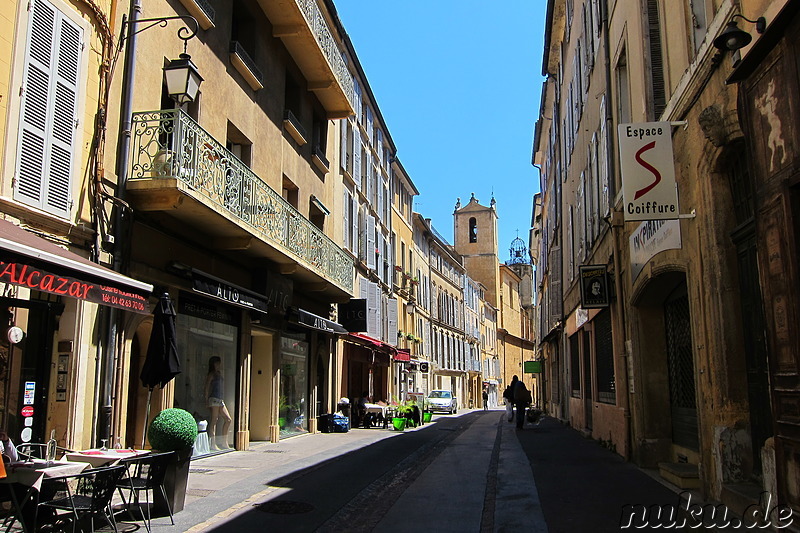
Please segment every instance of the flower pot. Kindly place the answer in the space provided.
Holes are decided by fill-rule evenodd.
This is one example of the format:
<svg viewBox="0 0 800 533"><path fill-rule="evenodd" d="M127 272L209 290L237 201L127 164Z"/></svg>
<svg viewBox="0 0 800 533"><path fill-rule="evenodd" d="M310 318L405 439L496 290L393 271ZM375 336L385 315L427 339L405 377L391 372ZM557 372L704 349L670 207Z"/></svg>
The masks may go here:
<svg viewBox="0 0 800 533"><path fill-rule="evenodd" d="M432 412L424 412L423 417L423 421L424 423L428 423L431 422L432 418Z"/></svg>
<svg viewBox="0 0 800 533"><path fill-rule="evenodd" d="M406 423L406 418L400 418L396 417L392 419L394 429L399 431L403 431L405 429Z"/></svg>
<svg viewBox="0 0 800 533"><path fill-rule="evenodd" d="M286 418L282 417L281 416L278 420L280 429L284 429L286 426L287 425Z"/></svg>
<svg viewBox="0 0 800 533"><path fill-rule="evenodd" d="M153 491L153 512L154 516L169 516L169 512L167 508L167 502L173 514L177 513L183 510L184 506L192 449L179 450L175 455L175 461L168 466L164 481L164 487L166 494L166 501L160 491Z"/></svg>

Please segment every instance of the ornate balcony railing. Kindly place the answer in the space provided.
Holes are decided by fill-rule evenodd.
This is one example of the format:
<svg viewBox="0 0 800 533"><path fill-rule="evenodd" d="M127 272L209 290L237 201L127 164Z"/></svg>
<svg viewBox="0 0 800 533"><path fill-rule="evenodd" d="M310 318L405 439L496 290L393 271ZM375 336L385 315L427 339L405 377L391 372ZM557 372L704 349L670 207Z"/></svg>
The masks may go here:
<svg viewBox="0 0 800 533"><path fill-rule="evenodd" d="M315 0L296 0L299 7L327 60L343 91L352 105L354 101L354 86L352 77L339 49Z"/></svg>
<svg viewBox="0 0 800 533"><path fill-rule="evenodd" d="M350 256L264 182L249 168L209 134L185 113L179 109L134 113L132 125L132 146L130 180L142 179L173 178L181 181L211 204L222 209L252 234L352 295L354 263Z"/></svg>

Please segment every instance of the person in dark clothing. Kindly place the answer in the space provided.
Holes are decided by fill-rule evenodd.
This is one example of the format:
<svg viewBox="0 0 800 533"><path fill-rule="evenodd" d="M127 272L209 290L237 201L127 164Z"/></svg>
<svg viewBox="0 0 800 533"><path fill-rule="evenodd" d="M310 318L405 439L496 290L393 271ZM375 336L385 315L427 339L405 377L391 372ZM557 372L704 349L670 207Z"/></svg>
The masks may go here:
<svg viewBox="0 0 800 533"><path fill-rule="evenodd" d="M514 391L517 381L518 383L518 378L515 374L511 381L502 394L506 404L507 419L509 423L513 421L514 415Z"/></svg>
<svg viewBox="0 0 800 533"><path fill-rule="evenodd" d="M489 399L488 388L484 387L482 393L483 406L484 410L488 410L488 403Z"/></svg>
<svg viewBox="0 0 800 533"><path fill-rule="evenodd" d="M526 388L525 384L514 376L512 380L514 404L516 408L516 429L523 429L523 425L525 420L525 411L532 400L530 391ZM516 384L513 383L516 379Z"/></svg>

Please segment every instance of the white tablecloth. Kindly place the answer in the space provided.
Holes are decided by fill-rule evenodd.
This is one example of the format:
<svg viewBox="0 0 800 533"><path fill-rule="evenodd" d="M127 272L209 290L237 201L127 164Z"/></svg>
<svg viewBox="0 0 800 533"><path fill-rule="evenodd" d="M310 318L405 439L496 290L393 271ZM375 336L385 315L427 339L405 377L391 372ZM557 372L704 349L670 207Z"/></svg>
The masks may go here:
<svg viewBox="0 0 800 533"><path fill-rule="evenodd" d="M6 483L18 483L32 488L37 491L40 490L42 481L45 477L54 477L78 474L93 466L87 462L60 461L54 462L51 466L47 466L46 461L37 461L29 463L25 462L13 463L6 466L7 477L0 481Z"/></svg>
<svg viewBox="0 0 800 533"><path fill-rule="evenodd" d="M95 468L116 465L120 460L147 454L149 454L150 450L114 449L104 450L94 449L82 451L66 453L62 459L71 462L84 462L89 463Z"/></svg>

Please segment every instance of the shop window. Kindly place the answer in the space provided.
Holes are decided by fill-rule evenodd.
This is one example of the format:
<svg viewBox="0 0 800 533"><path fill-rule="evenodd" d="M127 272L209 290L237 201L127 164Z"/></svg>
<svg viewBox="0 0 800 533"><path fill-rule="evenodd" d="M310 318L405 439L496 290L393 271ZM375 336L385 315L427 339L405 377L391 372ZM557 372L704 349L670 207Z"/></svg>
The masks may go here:
<svg viewBox="0 0 800 533"><path fill-rule="evenodd" d="M284 333L281 339L278 420L280 428L280 437L283 438L308 432L308 385L307 375L309 344L306 340L306 334L296 334Z"/></svg>
<svg viewBox="0 0 800 533"><path fill-rule="evenodd" d="M225 432L225 417L219 412L216 425L212 424L213 412L207 396L207 384L212 358L219 357L219 375L214 381L214 395L220 396L231 419L236 415L237 381L238 329L236 325L239 319L238 312L181 296L176 324L178 351L182 358L182 371L175 379L175 396L174 405L191 413L197 421L208 421L208 432L211 443L221 448L234 442L234 422L229 423Z"/></svg>

